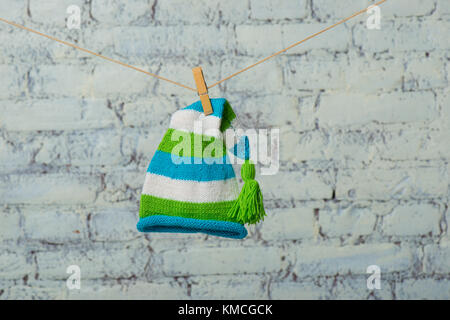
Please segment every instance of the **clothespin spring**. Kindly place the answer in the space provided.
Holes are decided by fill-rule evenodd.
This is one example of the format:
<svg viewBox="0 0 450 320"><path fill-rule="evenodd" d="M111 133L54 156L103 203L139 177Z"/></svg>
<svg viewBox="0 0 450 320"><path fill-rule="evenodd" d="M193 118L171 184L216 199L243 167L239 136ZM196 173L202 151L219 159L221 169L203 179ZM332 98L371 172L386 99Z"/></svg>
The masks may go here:
<svg viewBox="0 0 450 320"><path fill-rule="evenodd" d="M197 89L198 94L203 108L203 111L205 115L209 115L213 113L213 111L210 99L208 93L207 85L206 84L201 67L194 67L192 70Z"/></svg>

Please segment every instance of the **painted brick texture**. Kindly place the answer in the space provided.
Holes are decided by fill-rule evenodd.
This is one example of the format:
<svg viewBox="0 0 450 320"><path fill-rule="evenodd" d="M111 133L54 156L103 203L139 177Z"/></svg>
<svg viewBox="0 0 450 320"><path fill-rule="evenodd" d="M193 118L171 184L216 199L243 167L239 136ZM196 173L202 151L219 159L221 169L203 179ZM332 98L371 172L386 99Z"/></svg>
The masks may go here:
<svg viewBox="0 0 450 320"><path fill-rule="evenodd" d="M196 100L195 95L188 91L1 23L0 28L0 299L404 299L450 299L450 241L448 233L450 218L450 132L449 53L450 0L389 0L381 6L381 29L368 30L365 14L210 90L211 97L227 97L245 128L280 129L280 163L277 175L259 177L266 203L267 218L259 225L249 227L249 237L240 241L195 234L139 234L135 228L144 173L174 111ZM175 0L0 1L0 16L194 87L191 67L202 65L207 83L212 83L373 3L369 0L205 0L195 1ZM81 267L81 290L66 289L67 267L75 263ZM366 288L366 269L370 264L381 267L381 290ZM81 10L81 28L70 30L66 27L68 5L78 5Z"/></svg>

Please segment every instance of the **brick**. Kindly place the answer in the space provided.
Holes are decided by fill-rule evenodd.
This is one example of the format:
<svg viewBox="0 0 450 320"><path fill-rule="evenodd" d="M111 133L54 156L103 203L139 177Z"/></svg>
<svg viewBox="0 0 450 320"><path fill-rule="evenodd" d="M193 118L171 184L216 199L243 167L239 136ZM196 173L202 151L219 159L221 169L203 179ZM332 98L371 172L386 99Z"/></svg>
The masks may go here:
<svg viewBox="0 0 450 320"><path fill-rule="evenodd" d="M402 88L404 73L404 62L396 59L388 60L369 60L365 58L363 59L352 59L349 67L345 71L345 82L347 90L358 93L374 93L382 91L389 91L398 90Z"/></svg>
<svg viewBox="0 0 450 320"><path fill-rule="evenodd" d="M450 149L445 147L447 146L446 142L450 137L450 131L447 126L440 130L436 135L430 137L431 142L428 146L430 150L431 157L427 157L423 156L423 158L431 158L435 155L437 154L442 158L449 158L450 156ZM443 120L442 118L441 121Z"/></svg>
<svg viewBox="0 0 450 320"><path fill-rule="evenodd" d="M115 123L116 119L113 111L107 108L107 101L103 99L92 99L82 100L70 98L64 99L55 99L29 100L21 102L15 102L10 100L0 101L0 112L2 115L0 119L0 126L8 131L65 130L90 129L95 128L112 127Z"/></svg>
<svg viewBox="0 0 450 320"><path fill-rule="evenodd" d="M39 277L43 279L52 280L66 280L69 276L66 272L67 267L71 265L79 265L81 272L81 280L86 279L115 278L125 278L142 276L144 272L145 267L149 260L149 251L144 247L136 245L126 245L125 247L121 246L116 248L106 246L100 247L75 249L73 248L63 248L55 252L49 251L36 253L36 258L39 268ZM54 261L58 261L57 265Z"/></svg>
<svg viewBox="0 0 450 320"><path fill-rule="evenodd" d="M280 249L268 247L257 247L213 248L201 248L197 247L181 251L172 250L162 253L163 267L164 273L169 276L192 275L232 274L274 272L281 269Z"/></svg>
<svg viewBox="0 0 450 320"><path fill-rule="evenodd" d="M321 151L327 159L332 159L340 163L339 167L343 168L360 167L365 163L370 163L375 158L377 158L376 147L376 143L382 139L380 132L375 130L364 129L362 130L354 130L350 131L338 130L333 130L332 134L328 134L328 142L325 148ZM320 122L319 125L321 127Z"/></svg>
<svg viewBox="0 0 450 320"><path fill-rule="evenodd" d="M404 79L404 90L419 90L437 88L444 88L448 86L446 77L445 66L443 62L435 58L430 60L430 58L418 60L408 61L406 65L406 71Z"/></svg>
<svg viewBox="0 0 450 320"><path fill-rule="evenodd" d="M383 132L383 139L377 140L376 145L376 151L381 159L396 160L418 159L422 160L435 159L446 156L446 149L442 147L445 140L449 137L449 133L435 130L412 128L414 129L401 129L397 131L387 131ZM403 147L408 144L408 148Z"/></svg>
<svg viewBox="0 0 450 320"><path fill-rule="evenodd" d="M76 122L80 120L81 116L77 110L78 104L75 100L62 100L58 103L47 100L35 100L32 102L15 103L12 101L1 101L0 105L2 116L1 126L9 131L18 130L39 130L46 129L54 130L63 129L67 123ZM24 118L24 113L28 115Z"/></svg>
<svg viewBox="0 0 450 320"><path fill-rule="evenodd" d="M376 218L371 209L367 207L339 202L341 203L327 203L324 208L319 210L319 220L318 222L321 228L322 233L329 237L337 237L349 235L356 237L363 235L368 235L372 233L374 229Z"/></svg>
<svg viewBox="0 0 450 320"><path fill-rule="evenodd" d="M163 299L188 299L186 289L181 287L175 283L150 283L143 281L138 281L126 284L115 284L107 285L95 282L91 283L89 280L81 283L81 290L72 290L68 292L68 299L73 300L140 300Z"/></svg>
<svg viewBox="0 0 450 320"><path fill-rule="evenodd" d="M436 3L436 10L439 16L446 16L450 14L450 4L445 0L437 0Z"/></svg>
<svg viewBox="0 0 450 320"><path fill-rule="evenodd" d="M145 94L149 88L150 84L155 82L154 78L148 76L142 73L126 68L117 68L117 66L109 64L103 64L96 67L92 77L92 83L90 83L90 89L95 97L112 97ZM122 81L112 80L113 79L126 79L126 81ZM143 67L141 68L145 69L147 68Z"/></svg>
<svg viewBox="0 0 450 320"><path fill-rule="evenodd" d="M353 13L368 7L372 4L365 0L341 0L338 2L331 0L315 0L313 3L313 10L316 17L322 20L329 19L341 19L349 16ZM422 16L431 14L434 8L434 3L430 1L429 2L417 0L400 0L390 3L385 3L379 6L382 22L385 17L397 17ZM366 19L367 14L362 14L360 19Z"/></svg>
<svg viewBox="0 0 450 320"><path fill-rule="evenodd" d="M20 212L17 208L4 207L0 209L0 243L4 241L12 240L16 240L22 236L23 234L22 228L20 222L21 217Z"/></svg>
<svg viewBox="0 0 450 320"><path fill-rule="evenodd" d="M65 204L88 203L93 202L96 196L96 188L100 187L100 182L98 178L93 176L64 174L49 174L43 175L32 174L28 175L12 175L0 177L0 201L7 203L48 204Z"/></svg>
<svg viewBox="0 0 450 320"><path fill-rule="evenodd" d="M92 215L91 228L92 237L94 241L128 241L137 238L136 224L138 219L138 213L136 208L106 208L96 212Z"/></svg>
<svg viewBox="0 0 450 320"><path fill-rule="evenodd" d="M267 294L263 287L263 285L261 277L248 275L234 275L232 276L210 276L192 277L192 281L193 283L191 291L191 297L194 299L203 299L208 300L212 298L217 299L230 299L234 300L251 298L256 300L263 299L267 299Z"/></svg>
<svg viewBox="0 0 450 320"><path fill-rule="evenodd" d="M401 89L404 71L403 61L399 60L377 60L373 61L359 58L352 58L350 63L340 58L334 59L319 56L317 57L302 57L290 58L286 70L286 80L292 89L302 90L307 89L345 89L351 91L369 93L377 92L383 90ZM308 70L307 72L301 70Z"/></svg>
<svg viewBox="0 0 450 320"><path fill-rule="evenodd" d="M92 76L87 68L79 65L43 65L32 69L29 76L32 83L30 90L33 97L46 98L49 96L63 97L72 96L90 96L92 93Z"/></svg>
<svg viewBox="0 0 450 320"><path fill-rule="evenodd" d="M259 176L258 179L260 183L265 199L304 200L309 200L330 198L332 193L332 186L326 182L321 173L311 171L303 172L298 172L294 171L290 172L281 172L281 171L274 175Z"/></svg>
<svg viewBox="0 0 450 320"><path fill-rule="evenodd" d="M34 140L35 144L39 144L39 147L36 147L36 151L34 152L34 156L30 162L34 162L36 164L51 165L56 166L69 165L70 161L68 148L67 141L67 137L63 135L44 135Z"/></svg>
<svg viewBox="0 0 450 320"><path fill-rule="evenodd" d="M20 95L24 87L25 69L21 67L5 65L0 65L0 72L2 76L0 80L0 99L5 99L15 97Z"/></svg>
<svg viewBox="0 0 450 320"><path fill-rule="evenodd" d="M393 298L391 287L390 283L386 281L383 277L383 273L381 273L380 285L380 289L367 289L367 280L370 274L368 274L361 276L338 278L335 284L333 289L333 293L332 297L335 299L344 300L366 300L370 299L385 300L392 300Z"/></svg>
<svg viewBox="0 0 450 320"><path fill-rule="evenodd" d="M195 6L182 0L174 0L170 1L164 1L158 2L155 8L155 20L166 25L174 25L182 23L187 24L203 24L222 23L226 22L231 23L242 23L247 21L249 14L249 10L247 1L228 1L226 2L218 0L199 0Z"/></svg>
<svg viewBox="0 0 450 320"><path fill-rule="evenodd" d="M181 56L186 56L211 55L211 54L222 55L229 52L228 47L229 29L225 26L219 26L221 27L197 25L187 26L178 25L176 26L167 26L137 27L115 28L109 31L114 33L114 44L115 52L122 56L147 57L150 55ZM198 45L197 35L202 34L202 45Z"/></svg>
<svg viewBox="0 0 450 320"><path fill-rule="evenodd" d="M373 122L377 123L388 124L406 122L427 123L438 117L434 95L429 92L408 92L406 93L392 93L379 95L347 94L340 93L321 96L319 108L317 114L320 126L333 127L360 126ZM361 105L361 107L355 108L355 104Z"/></svg>
<svg viewBox="0 0 450 320"><path fill-rule="evenodd" d="M167 127L163 130L159 130L155 131L151 130L141 132L138 137L131 133L123 138L126 143L123 144L124 151L123 152L127 154L131 154L132 152L136 152L136 156L140 159L142 159L143 168L148 166L164 135L167 129Z"/></svg>
<svg viewBox="0 0 450 320"><path fill-rule="evenodd" d="M433 235L439 234L439 223L441 215L439 206L437 206L431 203L407 203L395 207L392 213L384 217L382 229L384 233L388 235L405 236L414 236L425 235L429 233Z"/></svg>
<svg viewBox="0 0 450 320"><path fill-rule="evenodd" d="M125 126L140 127L159 126L165 123L168 128L170 117L173 112L177 111L177 106L174 100L162 97L158 97L149 101L147 99L130 102L125 104L123 111L123 122Z"/></svg>
<svg viewBox="0 0 450 320"><path fill-rule="evenodd" d="M137 283L133 285L128 286L125 290L125 296L129 299L188 299L187 295L183 288L180 288L178 285L166 283Z"/></svg>
<svg viewBox="0 0 450 320"><path fill-rule="evenodd" d="M271 60L255 68L248 72L243 73L229 81L225 82L224 86L229 93L242 93L247 94L252 93L279 94L283 89L283 70L278 60ZM223 76L227 76L234 72L254 63L254 60L246 59L235 59L231 61L225 61L222 66L222 72ZM264 79L264 81L259 81L259 79Z"/></svg>
<svg viewBox="0 0 450 320"><path fill-rule="evenodd" d="M322 285L320 286L311 282L276 282L271 284L270 292L271 298L276 300L280 299L285 300L324 300L330 298L330 288Z"/></svg>
<svg viewBox="0 0 450 320"><path fill-rule="evenodd" d="M400 247L387 243L381 243L377 244L372 244L352 246L337 247L329 246L312 246L299 248L297 252L297 261L294 270L298 276L330 275L361 274L365 274L368 266L373 265L378 265L382 273L409 270L412 268L415 258L414 253L411 249L404 247Z"/></svg>
<svg viewBox="0 0 450 320"><path fill-rule="evenodd" d="M450 127L450 91L446 90L445 92L439 95L438 96L438 105L441 110L441 118L443 129L446 128Z"/></svg>
<svg viewBox="0 0 450 320"><path fill-rule="evenodd" d="M263 239L266 240L276 240L280 241L287 240L295 240L312 238L316 235L315 230L316 232L314 217L314 211L315 207L320 207L320 202L316 206L312 205L286 209L281 209L271 210L267 212L267 216L261 226L260 232Z"/></svg>
<svg viewBox="0 0 450 320"><path fill-rule="evenodd" d="M445 219L445 220L447 223L447 229L448 231L448 227L450 219L450 209L449 211L447 207L447 210L446 210L444 215ZM448 232L447 233L446 238L449 239L450 239L450 236ZM450 181L450 174L449 176L449 183ZM450 165L447 166L450 168ZM450 191L449 189L449 193L450 195Z"/></svg>
<svg viewBox="0 0 450 320"><path fill-rule="evenodd" d="M5 25L2 25L0 37L1 43L8 43L9 45L2 48L2 54L0 57L0 65L11 65L23 63L28 63L32 61L36 63L51 63L51 56L49 48L45 48L41 39L36 39L39 37L31 37L25 41L20 38L23 31L17 28ZM20 21L18 18L16 22ZM1 12L5 12L2 9Z"/></svg>
<svg viewBox="0 0 450 320"><path fill-rule="evenodd" d="M330 154L326 152L330 146L329 137L321 131L316 130L299 133L293 129L291 130L286 130L282 129L280 133L281 148L280 149L280 159L283 161L291 161L297 163L301 161L323 160L327 160L331 158Z"/></svg>
<svg viewBox="0 0 450 320"><path fill-rule="evenodd" d="M26 2L24 1L16 1L12 2L4 2L0 3L0 12L5 13L8 15L4 15L3 18L17 23L23 21L23 19L26 13Z"/></svg>
<svg viewBox="0 0 450 320"><path fill-rule="evenodd" d="M51 65L61 63L69 65L79 65L79 59L86 58L93 60L93 56L81 51L51 40L35 35L15 27L7 27L8 32L2 32L0 35L0 41L9 44L7 47L3 48L0 62L7 64L28 66ZM83 26L81 27L87 40L85 44L83 40L83 36L79 30L69 30L63 27L53 26L44 28L41 23L38 27L33 28L58 38L90 49L97 52L97 44L101 40L90 37L91 30L86 30ZM20 23L29 27L27 23ZM86 21L82 16L82 22ZM81 11L87 13L87 10L83 10ZM60 23L65 23L64 20Z"/></svg>
<svg viewBox="0 0 450 320"><path fill-rule="evenodd" d="M307 4L308 3L294 0L288 0L280 2L276 4L269 0L250 0L251 14L251 19L264 20L273 20L277 19L284 20L292 20L305 18L308 15Z"/></svg>
<svg viewBox="0 0 450 320"><path fill-rule="evenodd" d="M70 134L67 139L67 145L71 164L78 166L105 165L117 165L124 162L125 159L120 152L121 144L121 138L119 133L115 130L106 129L108 130L83 131Z"/></svg>
<svg viewBox="0 0 450 320"><path fill-rule="evenodd" d="M143 63L140 59L140 61L135 60L131 57L125 58L117 55L115 51L114 45L115 33L111 30L118 30L111 26L112 27L107 28L102 24L100 24L99 27L93 28L83 28L83 38L79 40L81 46L85 47L94 52L100 53L104 55L126 63L139 65ZM88 61L94 64L99 66L104 64L109 65L108 61L101 61L93 56L78 50L80 57L85 57ZM123 69L119 66L115 65L116 68Z"/></svg>
<svg viewBox="0 0 450 320"><path fill-rule="evenodd" d="M104 201L107 203L114 203L123 202L124 206L135 205L134 199L139 198L145 177L146 169L136 171L120 171L107 173L104 178L105 190L99 196L99 202ZM145 167L147 167L149 163L145 163ZM133 201L131 204L129 200Z"/></svg>
<svg viewBox="0 0 450 320"><path fill-rule="evenodd" d="M316 0L312 2L312 9L315 17L321 20L334 19L344 18L349 16L353 13L360 10L368 7L367 1L361 0L351 1L353 0L342 0L337 2L330 0Z"/></svg>
<svg viewBox="0 0 450 320"><path fill-rule="evenodd" d="M445 30L448 30L448 23L444 21L434 22L429 21L417 22L410 22L406 23L389 21L382 21L382 25L380 30L367 30L365 24L360 24L355 27L354 32L354 44L359 47L365 52L378 52L389 51L393 52L414 50L421 51L429 51L431 47L435 50L447 50L450 46L450 40L445 35ZM417 42L417 39L421 39L424 41Z"/></svg>
<svg viewBox="0 0 450 320"><path fill-rule="evenodd" d="M230 97L230 103L235 111L239 113L239 123L257 123L258 129L267 129L279 127L299 127L304 130L314 128L313 120L311 116L313 103L313 98L309 96L302 97L277 94L272 95L256 96L252 99L242 96ZM255 106L271 106L263 109L255 108ZM279 107L283 107L283 112L279 112Z"/></svg>
<svg viewBox="0 0 450 320"><path fill-rule="evenodd" d="M240 25L236 27L236 39L238 52L243 54L252 56L269 55L277 51L281 50L283 45L281 35L282 33L281 26L265 25Z"/></svg>
<svg viewBox="0 0 450 320"><path fill-rule="evenodd" d="M9 252L2 248L0 255L0 276L2 280L11 279L22 279L23 277L31 272L33 268L31 264L28 262L24 252L18 251L20 252Z"/></svg>
<svg viewBox="0 0 450 320"><path fill-rule="evenodd" d="M336 190L336 197L339 199L377 199L381 200L396 199L407 199L411 198L416 199L437 198L447 194L447 182L442 179L443 172L444 168L428 167L415 167L417 168L391 169L365 169L343 170L338 171Z"/></svg>
<svg viewBox="0 0 450 320"><path fill-rule="evenodd" d="M390 3L385 7L380 5L382 16L392 17L419 17L431 15L435 9L435 4L433 1L407 0L401 0Z"/></svg>
<svg viewBox="0 0 450 320"><path fill-rule="evenodd" d="M80 213L75 210L65 210L48 206L39 208L35 206L28 206L22 209L24 220L23 230L27 239L36 240L40 240L55 243L63 243L83 240L86 235L86 228L84 218Z"/></svg>
<svg viewBox="0 0 450 320"><path fill-rule="evenodd" d="M300 117L299 121L295 120L295 122L292 122L299 126L301 132L302 131L311 130L315 128L315 119L314 115L315 101L316 97L312 96L303 96L305 97L300 97L299 102L299 117Z"/></svg>
<svg viewBox="0 0 450 320"><path fill-rule="evenodd" d="M395 289L397 299L414 300L422 299L437 300L446 300L450 299L450 280L446 279L437 279L427 278L425 279L407 279L400 283L396 284L396 291Z"/></svg>
<svg viewBox="0 0 450 320"><path fill-rule="evenodd" d="M145 0L133 0L125 2L121 2L116 0L93 0L91 6L91 11L92 17L103 25L105 24L110 25L127 25L139 23L140 24L146 21L150 21L149 17L151 10L151 6L152 4ZM146 16L146 20L142 18Z"/></svg>
<svg viewBox="0 0 450 320"><path fill-rule="evenodd" d="M444 241L437 245L426 245L424 248L425 259L424 260L424 271L427 273L448 274L450 271L450 241Z"/></svg>
<svg viewBox="0 0 450 320"><path fill-rule="evenodd" d="M250 15L249 9L247 1L229 1L213 0L217 2L219 14L217 18L221 21L221 20L236 24L243 23L247 22ZM204 7L208 7L212 1L208 0L207 3L209 4ZM182 0L178 0L179 2L184 1ZM213 9L214 11L214 6Z"/></svg>
<svg viewBox="0 0 450 320"><path fill-rule="evenodd" d="M63 288L48 287L48 282L45 282L44 287L39 287L27 285L19 285L13 286L7 289L5 297L1 297L8 300L60 300L65 299L65 289Z"/></svg>
<svg viewBox="0 0 450 320"><path fill-rule="evenodd" d="M351 43L351 33L346 27L330 31L330 33L318 36L313 39L308 40L287 51L286 54L303 54L312 50L323 49L334 53L347 51L350 43ZM303 23L301 24L287 24L282 26L282 39L283 49L306 38L324 29L329 26L329 24L315 23Z"/></svg>
<svg viewBox="0 0 450 320"><path fill-rule="evenodd" d="M111 106L108 102L103 99L87 99L81 101L82 106L81 109L81 119L79 122L79 127L77 127L72 124L68 128L72 127L75 129L87 129L106 128L110 128L117 125L118 120Z"/></svg>
<svg viewBox="0 0 450 320"><path fill-rule="evenodd" d="M300 90L331 89L342 89L345 85L345 74L346 62L342 61L332 61L324 59L320 59L312 61L311 59L304 57L295 57L297 58L288 62L285 73L287 87L292 90Z"/></svg>
<svg viewBox="0 0 450 320"><path fill-rule="evenodd" d="M10 136L5 139L0 138L0 172L8 173L19 169L24 168L32 161L33 154L35 146L31 143Z"/></svg>
<svg viewBox="0 0 450 320"><path fill-rule="evenodd" d="M385 216L391 213L396 205L398 205L398 201L397 200L387 201L374 201L368 200L370 201L359 201L356 203L362 206L360 207L362 207L366 206L371 208L372 212L372 214L374 214L380 217Z"/></svg>

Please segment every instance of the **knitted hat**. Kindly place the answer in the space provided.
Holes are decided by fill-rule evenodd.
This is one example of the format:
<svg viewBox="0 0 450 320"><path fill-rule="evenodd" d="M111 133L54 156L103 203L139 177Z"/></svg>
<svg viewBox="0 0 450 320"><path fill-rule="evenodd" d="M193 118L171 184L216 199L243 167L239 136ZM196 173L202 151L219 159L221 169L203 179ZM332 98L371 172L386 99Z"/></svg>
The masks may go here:
<svg viewBox="0 0 450 320"><path fill-rule="evenodd" d="M231 149L232 154L246 160L241 169L244 186L240 195L235 174L228 155L223 133L226 129L230 128L236 116L226 99L211 99L213 113L207 116L203 112L200 100L174 113L171 119L170 126L152 159L148 168L141 196L139 219L137 229L142 232L167 232L190 233L200 232L212 235L238 239L244 238L248 233L243 223L255 223L264 218L265 214L259 185L255 180L255 166L250 162L249 144L247 136Z"/></svg>

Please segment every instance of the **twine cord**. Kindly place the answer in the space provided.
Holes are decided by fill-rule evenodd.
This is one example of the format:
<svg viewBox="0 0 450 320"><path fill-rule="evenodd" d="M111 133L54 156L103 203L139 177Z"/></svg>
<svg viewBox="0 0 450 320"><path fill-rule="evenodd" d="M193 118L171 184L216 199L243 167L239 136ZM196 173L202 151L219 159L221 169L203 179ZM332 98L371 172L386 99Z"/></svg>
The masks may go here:
<svg viewBox="0 0 450 320"><path fill-rule="evenodd" d="M0 17L0 21L15 27L31 32L62 44L101 58L110 62L118 64L156 78L195 92L197 92L197 89L188 86L142 69L123 62L100 54L74 44L43 33L16 23L10 21ZM388 0L382 0L345 18L291 45L240 70L212 84L207 88L212 88L244 72L260 64L285 52L292 48L297 46L337 26L344 23L353 18L367 11L371 8L379 5Z"/></svg>

